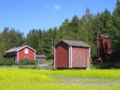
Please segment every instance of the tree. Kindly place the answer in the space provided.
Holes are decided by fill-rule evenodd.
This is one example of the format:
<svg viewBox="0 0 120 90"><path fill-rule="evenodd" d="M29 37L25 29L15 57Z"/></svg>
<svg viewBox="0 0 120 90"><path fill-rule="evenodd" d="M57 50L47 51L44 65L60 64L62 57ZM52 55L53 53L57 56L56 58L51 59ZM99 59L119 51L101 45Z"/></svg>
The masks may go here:
<svg viewBox="0 0 120 90"><path fill-rule="evenodd" d="M73 35L72 39L73 38L72 40L76 40L77 38L77 33L78 33L80 29L79 30L80 26L80 22L79 17L75 15L75 17L74 15L70 24L71 28L71 30Z"/></svg>
<svg viewBox="0 0 120 90"><path fill-rule="evenodd" d="M120 59L119 57L120 55L119 51L120 53L120 0L117 0L117 3L113 13L113 23L114 27L113 30L114 28L113 33L113 41L112 39L113 43L113 55L116 61L117 59L120 63L119 59Z"/></svg>
<svg viewBox="0 0 120 90"><path fill-rule="evenodd" d="M16 47L23 45L24 41L24 38L22 33L18 32L14 29L4 28L3 32L0 33L0 57L3 57L6 51L7 50L11 48Z"/></svg>
<svg viewBox="0 0 120 90"><path fill-rule="evenodd" d="M59 29L59 33L60 39L68 39L72 40L74 36L74 33L72 31L72 27L71 29L70 23L68 19L66 19L60 27Z"/></svg>

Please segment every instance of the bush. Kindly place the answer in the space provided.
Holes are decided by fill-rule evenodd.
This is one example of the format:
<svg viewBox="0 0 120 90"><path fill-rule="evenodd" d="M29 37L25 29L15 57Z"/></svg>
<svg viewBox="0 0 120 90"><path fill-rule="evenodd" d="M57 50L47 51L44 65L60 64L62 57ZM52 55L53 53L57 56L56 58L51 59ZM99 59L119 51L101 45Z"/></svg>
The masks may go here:
<svg viewBox="0 0 120 90"><path fill-rule="evenodd" d="M17 67L21 68L26 69L36 69L37 67L37 65L20 65Z"/></svg>
<svg viewBox="0 0 120 90"><path fill-rule="evenodd" d="M0 60L0 65L12 65L13 64L13 60L12 59L8 59L2 58Z"/></svg>
<svg viewBox="0 0 120 90"><path fill-rule="evenodd" d="M24 59L19 61L18 64L21 65L37 65L38 63L38 61L36 60L30 60L26 58Z"/></svg>
<svg viewBox="0 0 120 90"><path fill-rule="evenodd" d="M96 69L119 69L120 67L120 63L118 62L110 63L112 62L95 62L97 63L92 63L92 64L91 68Z"/></svg>

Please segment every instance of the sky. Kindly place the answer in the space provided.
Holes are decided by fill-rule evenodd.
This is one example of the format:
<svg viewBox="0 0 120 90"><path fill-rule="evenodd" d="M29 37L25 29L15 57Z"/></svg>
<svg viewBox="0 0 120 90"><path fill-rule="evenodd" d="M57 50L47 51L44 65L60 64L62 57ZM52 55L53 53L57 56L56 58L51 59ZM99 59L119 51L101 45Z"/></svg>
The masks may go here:
<svg viewBox="0 0 120 90"><path fill-rule="evenodd" d="M76 15L80 17L84 15L87 7L88 8L89 8L92 14L96 14L98 12L102 12L106 9L107 9L112 13L114 9L116 4L116 0L0 0L0 32L2 32L4 28L5 27L14 28L18 31L23 32L21 33L27 34L30 30L35 29L46 29L46 30L50 28L59 27L64 21L67 17L70 21L74 15Z"/></svg>

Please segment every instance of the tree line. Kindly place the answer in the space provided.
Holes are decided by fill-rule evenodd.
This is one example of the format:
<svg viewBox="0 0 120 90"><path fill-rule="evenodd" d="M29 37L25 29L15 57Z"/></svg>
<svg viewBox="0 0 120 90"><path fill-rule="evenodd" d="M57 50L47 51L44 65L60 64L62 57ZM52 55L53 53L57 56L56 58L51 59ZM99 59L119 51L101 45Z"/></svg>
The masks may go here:
<svg viewBox="0 0 120 90"><path fill-rule="evenodd" d="M57 43L62 39L72 40L83 41L87 43L91 46L91 52L92 56L94 56L96 55L96 51L97 45L96 47L97 32L100 31L100 34L105 34L109 35L112 42L112 52L113 50L112 60L120 62L120 22L120 1L118 0L117 1L114 11L111 14L110 11L106 9L106 10L100 13L99 12L95 15L90 12L89 8L86 9L86 13L80 18L77 16L76 15L72 17L72 20L66 19L65 20L59 27L51 28L47 30L35 29L30 30L30 31L25 38L24 33L18 31L14 29L4 28L3 32L0 33L0 57L1 57L6 53L4 52L10 48L17 47L22 45L26 45L26 44L32 47L37 50L37 54L45 54L50 60L53 54L53 49L56 44Z"/></svg>

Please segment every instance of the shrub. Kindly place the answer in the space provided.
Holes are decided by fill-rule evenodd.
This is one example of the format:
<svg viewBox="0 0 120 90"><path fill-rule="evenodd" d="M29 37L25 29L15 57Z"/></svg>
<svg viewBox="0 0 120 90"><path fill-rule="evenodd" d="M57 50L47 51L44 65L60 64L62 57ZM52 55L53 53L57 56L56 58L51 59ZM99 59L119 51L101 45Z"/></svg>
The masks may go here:
<svg viewBox="0 0 120 90"><path fill-rule="evenodd" d="M0 61L0 65L12 65L13 63L13 59L9 59L1 58Z"/></svg>
<svg viewBox="0 0 120 90"><path fill-rule="evenodd" d="M26 69L36 69L37 67L37 65L20 65L17 67L21 68Z"/></svg>
<svg viewBox="0 0 120 90"><path fill-rule="evenodd" d="M19 61L18 64L21 65L36 65L38 61L36 60L30 60L26 58L24 59Z"/></svg>

